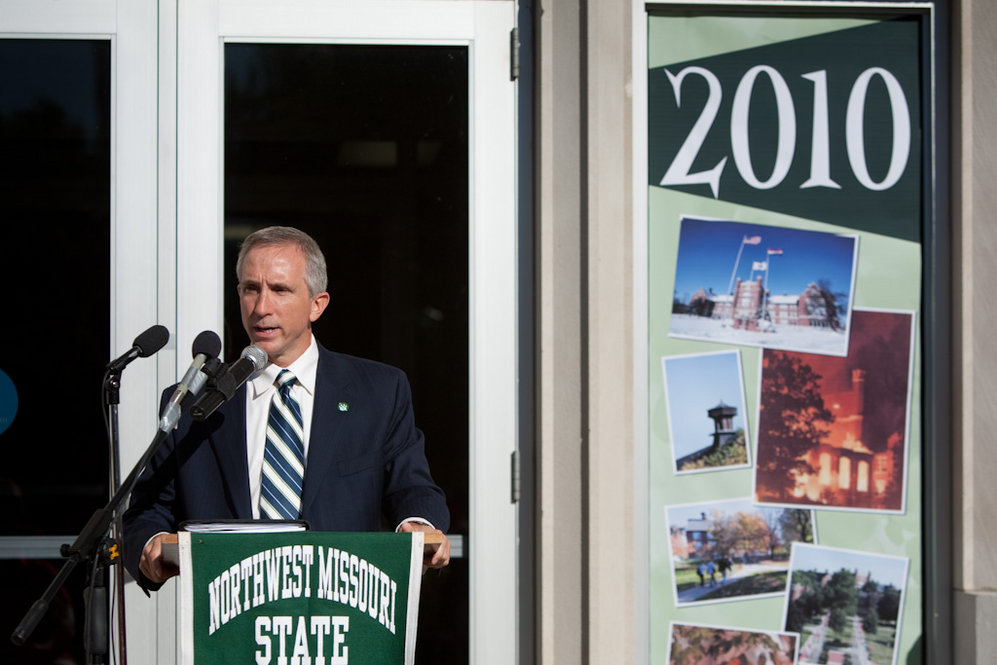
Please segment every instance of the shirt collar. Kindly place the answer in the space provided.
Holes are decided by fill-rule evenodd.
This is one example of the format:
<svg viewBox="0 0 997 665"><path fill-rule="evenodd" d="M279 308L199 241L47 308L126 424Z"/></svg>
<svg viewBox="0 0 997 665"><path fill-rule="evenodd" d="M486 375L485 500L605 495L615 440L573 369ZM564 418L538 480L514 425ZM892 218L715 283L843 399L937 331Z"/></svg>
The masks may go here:
<svg viewBox="0 0 997 665"><path fill-rule="evenodd" d="M319 354L317 344L313 334L311 335L308 348L293 362L286 368L294 374L298 383L309 395L314 395ZM282 368L270 362L265 368L254 375L250 380L253 400L269 392L273 388L277 377Z"/></svg>

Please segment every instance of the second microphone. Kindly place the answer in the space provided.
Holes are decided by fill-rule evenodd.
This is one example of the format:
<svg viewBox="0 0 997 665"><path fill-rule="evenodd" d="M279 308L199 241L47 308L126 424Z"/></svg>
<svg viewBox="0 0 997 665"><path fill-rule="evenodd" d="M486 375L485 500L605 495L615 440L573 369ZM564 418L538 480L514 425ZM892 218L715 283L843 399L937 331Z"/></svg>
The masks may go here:
<svg viewBox="0 0 997 665"><path fill-rule="evenodd" d="M208 417L223 403L233 397L238 389L257 371L265 367L268 362L268 355L263 349L256 345L250 345L243 350L241 357L223 370L218 377L209 382L204 392L193 404L190 409L193 420L202 421Z"/></svg>

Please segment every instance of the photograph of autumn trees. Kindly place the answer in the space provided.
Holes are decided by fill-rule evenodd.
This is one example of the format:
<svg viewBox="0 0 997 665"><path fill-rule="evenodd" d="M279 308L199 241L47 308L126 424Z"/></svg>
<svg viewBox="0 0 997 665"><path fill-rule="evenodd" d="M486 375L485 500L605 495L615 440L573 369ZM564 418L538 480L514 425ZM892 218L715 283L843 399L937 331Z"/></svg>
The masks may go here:
<svg viewBox="0 0 997 665"><path fill-rule="evenodd" d="M789 665L794 664L798 639L797 635L773 632L763 632L688 624L672 623L668 661L670 665L754 665L758 664Z"/></svg>
<svg viewBox="0 0 997 665"><path fill-rule="evenodd" d="M832 548L803 545L796 545L793 550L791 580L787 600L785 630L801 633L799 663L869 665L889 665L894 662L896 641L900 630L903 595L907 572L907 559Z"/></svg>
<svg viewBox="0 0 997 665"><path fill-rule="evenodd" d="M913 335L913 313L854 309L848 356L839 357L766 349L762 358L757 454L755 474L755 500L760 503L811 505L815 507L903 513L908 449L907 439Z"/></svg>
<svg viewBox="0 0 997 665"><path fill-rule="evenodd" d="M784 594L786 587L791 545L796 542L815 543L813 511L809 509L782 508L753 505L749 499L669 506L666 510L669 532L676 606Z"/></svg>

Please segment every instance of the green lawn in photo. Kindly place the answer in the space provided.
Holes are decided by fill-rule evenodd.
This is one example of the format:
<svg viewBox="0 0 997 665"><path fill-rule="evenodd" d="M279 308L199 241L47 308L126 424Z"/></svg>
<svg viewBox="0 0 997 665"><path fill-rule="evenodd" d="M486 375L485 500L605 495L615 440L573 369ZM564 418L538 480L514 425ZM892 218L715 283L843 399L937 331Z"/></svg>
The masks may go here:
<svg viewBox="0 0 997 665"><path fill-rule="evenodd" d="M830 629L828 629L822 652L818 662L822 663L826 663L829 649L847 649L853 647L852 638L852 623L849 619L846 623L844 628L840 633Z"/></svg>
<svg viewBox="0 0 997 665"><path fill-rule="evenodd" d="M676 587L679 592L695 586L699 586L700 582L699 576L696 572L696 566L676 566L674 571Z"/></svg>
<svg viewBox="0 0 997 665"><path fill-rule="evenodd" d="M891 625L879 622L876 634L867 634L866 639L871 661L878 664L882 663L887 664L891 663L893 659L893 648L896 636L896 627Z"/></svg>
<svg viewBox="0 0 997 665"><path fill-rule="evenodd" d="M700 598L701 600L785 592L787 571L768 571L733 581L708 593Z"/></svg>
<svg viewBox="0 0 997 665"><path fill-rule="evenodd" d="M712 453L709 447L684 459L679 467L678 471L687 471L697 469L744 465L748 463L744 432L740 430L736 438L729 440L720 446Z"/></svg>

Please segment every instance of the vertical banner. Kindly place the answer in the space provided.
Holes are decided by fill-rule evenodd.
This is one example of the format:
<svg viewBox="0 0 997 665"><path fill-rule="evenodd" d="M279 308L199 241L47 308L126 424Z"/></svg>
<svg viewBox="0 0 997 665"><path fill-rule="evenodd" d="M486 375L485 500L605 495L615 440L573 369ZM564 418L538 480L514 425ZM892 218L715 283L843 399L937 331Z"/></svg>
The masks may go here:
<svg viewBox="0 0 997 665"><path fill-rule="evenodd" d="M377 663L408 665L413 664L423 557L423 534L370 533L342 534L306 532L254 534L249 533L179 533L181 576L181 662L185 665L212 663L253 663L257 665Z"/></svg>
<svg viewBox="0 0 997 665"><path fill-rule="evenodd" d="M930 192L930 52L928 14L857 14L844 8L788 15L755 8L734 13L679 11L647 17L648 236L648 506L650 661L657 664L744 663L837 663L895 665L919 662L922 625L920 331L923 214Z"/></svg>

